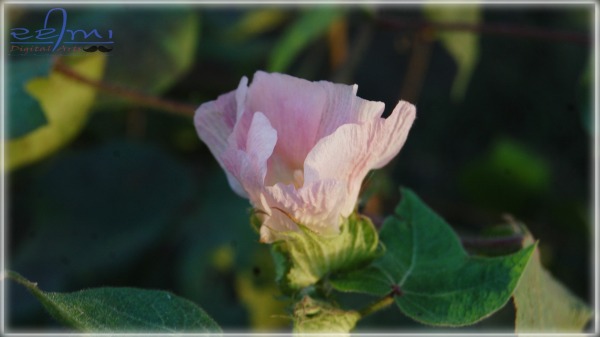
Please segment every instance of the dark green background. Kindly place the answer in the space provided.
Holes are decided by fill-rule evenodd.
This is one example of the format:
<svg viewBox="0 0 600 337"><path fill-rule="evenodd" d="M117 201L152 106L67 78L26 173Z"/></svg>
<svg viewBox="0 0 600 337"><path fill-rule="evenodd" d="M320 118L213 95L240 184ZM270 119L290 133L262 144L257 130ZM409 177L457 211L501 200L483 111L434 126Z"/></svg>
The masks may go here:
<svg viewBox="0 0 600 337"><path fill-rule="evenodd" d="M168 289L201 305L225 329L248 330L249 318L235 291L235 272L248 271L257 285L273 282L266 246L260 244L248 221L249 204L232 193L218 164L198 138L189 119L111 100L103 94L88 124L76 140L53 156L9 174L7 214L7 267L24 275L46 291L69 291L98 286L125 286ZM449 96L457 69L455 61L438 40L425 40L430 52L418 97L412 99L417 107L417 118L402 152L391 164L368 179L379 199L380 212L375 221L390 213L399 198L397 186L404 185L410 188L464 235L476 235L502 222L505 212L526 224L540 241L543 262L559 280L580 297L590 302L590 258L593 223L591 218L592 168L592 128L590 86L581 81L590 58L591 45L569 42L480 34L480 55L463 99L456 101ZM307 8L287 7L289 18L262 35L239 41L225 34L247 13L259 7L174 7L141 8L123 6L104 12L88 7L67 7L70 17L89 16L88 24L106 21L118 14L120 34L129 34L128 25L159 31L170 21L186 15L198 16L198 39L193 65L164 88L155 88L152 80L172 75L160 51L161 39L171 38L162 32L154 39L144 39L115 45L106 79L142 91L159 93L167 99L198 105L236 88L240 78L266 68L271 52L286 30ZM389 30L374 24L373 15L401 21L424 21L420 7L390 6L383 8L344 7L351 49L362 34L366 34L366 47L349 56L357 65L334 70L330 67L328 40L322 35L297 54L287 73L312 80L331 80L359 84L359 97L386 102L387 114L401 97L401 87L419 84L405 82L417 33L416 29ZM524 26L591 34L591 11L583 7L496 7L483 7L483 23ZM11 285L8 292L8 327L15 330L57 328L35 299L19 287ZM359 329L388 329L419 328L393 307L360 323ZM473 328L511 330L514 313L510 305ZM209 255L218 247L231 247L235 257L232 268L221 270L213 265ZM48 8L20 8L15 24L40 23ZM128 69L143 63L146 80L128 79ZM12 72L7 82L17 81L29 74Z"/></svg>

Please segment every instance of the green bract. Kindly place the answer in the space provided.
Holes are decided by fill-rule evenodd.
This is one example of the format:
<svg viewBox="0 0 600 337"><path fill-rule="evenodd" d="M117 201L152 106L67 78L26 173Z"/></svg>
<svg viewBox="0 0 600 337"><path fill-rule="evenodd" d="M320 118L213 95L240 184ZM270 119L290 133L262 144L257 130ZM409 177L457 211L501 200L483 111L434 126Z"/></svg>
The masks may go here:
<svg viewBox="0 0 600 337"><path fill-rule="evenodd" d="M340 234L333 236L325 236L319 235L300 225L301 232L289 232L285 234L287 239L274 243L272 249L278 272L278 280L284 290L297 290L317 283L322 277L331 272L352 270L366 264L377 256L378 238L376 229L368 218L353 214L347 220L340 228Z"/></svg>
<svg viewBox="0 0 600 337"><path fill-rule="evenodd" d="M321 333L325 332L330 333L346 333L353 329L361 316L357 311L345 311L327 302L319 301L306 296L302 300L297 303L294 309L294 333Z"/></svg>

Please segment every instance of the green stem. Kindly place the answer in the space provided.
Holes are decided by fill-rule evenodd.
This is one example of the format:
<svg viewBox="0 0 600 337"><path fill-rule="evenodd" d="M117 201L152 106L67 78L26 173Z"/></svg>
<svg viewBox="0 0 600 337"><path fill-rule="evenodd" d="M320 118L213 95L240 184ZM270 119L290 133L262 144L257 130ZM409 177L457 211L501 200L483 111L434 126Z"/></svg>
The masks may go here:
<svg viewBox="0 0 600 337"><path fill-rule="evenodd" d="M37 287L37 283L29 281L26 278L19 274L13 271L9 270L5 270L2 279L6 278L11 280L22 285L35 294L41 293L40 292L40 291Z"/></svg>
<svg viewBox="0 0 600 337"><path fill-rule="evenodd" d="M378 311L386 308L391 305L394 301L394 297L393 293L388 295L387 295L376 302L375 302L363 309L359 311L361 318L363 318Z"/></svg>

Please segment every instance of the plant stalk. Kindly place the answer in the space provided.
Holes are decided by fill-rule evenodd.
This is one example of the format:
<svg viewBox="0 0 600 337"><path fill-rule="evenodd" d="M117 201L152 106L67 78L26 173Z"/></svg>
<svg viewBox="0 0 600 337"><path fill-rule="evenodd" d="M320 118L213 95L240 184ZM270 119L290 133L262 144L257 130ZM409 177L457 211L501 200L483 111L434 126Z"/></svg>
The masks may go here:
<svg viewBox="0 0 600 337"><path fill-rule="evenodd" d="M394 301L394 293L390 293L392 294L387 295L376 302L375 302L359 311L361 318L363 318L369 315L386 308L391 305Z"/></svg>
<svg viewBox="0 0 600 337"><path fill-rule="evenodd" d="M69 78L90 86L94 87L100 91L111 95L116 96L145 107L161 110L189 118L193 118L197 106L167 100L126 88L114 84L93 80L79 74L59 59L54 66L54 70Z"/></svg>

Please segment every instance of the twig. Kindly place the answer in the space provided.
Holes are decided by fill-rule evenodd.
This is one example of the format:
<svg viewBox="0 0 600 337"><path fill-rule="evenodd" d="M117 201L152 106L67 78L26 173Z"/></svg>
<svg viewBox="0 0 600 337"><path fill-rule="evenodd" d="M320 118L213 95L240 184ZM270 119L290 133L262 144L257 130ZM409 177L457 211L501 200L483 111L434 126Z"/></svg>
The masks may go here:
<svg viewBox="0 0 600 337"><path fill-rule="evenodd" d="M489 23L475 24L456 22L441 23L410 20L399 20L395 19L378 17L375 21L380 27L395 30L405 30L410 29L417 30L430 29L446 31L463 31L494 35L501 35L522 38L526 38L553 41L566 42L589 46L591 43L590 35L582 33L566 31L550 30L542 28L527 26L508 24L499 24Z"/></svg>
<svg viewBox="0 0 600 337"><path fill-rule="evenodd" d="M54 66L55 70L68 77L79 82L92 86L105 93L120 97L131 102L147 107L165 111L187 117L193 117L196 109L196 107L188 104L170 101L116 85L100 81L90 79L78 73L59 59Z"/></svg>
<svg viewBox="0 0 600 337"><path fill-rule="evenodd" d="M360 316L363 317L367 316L385 308L389 306L393 303L394 303L394 298L395 294L396 293L392 292L374 303L359 311Z"/></svg>

